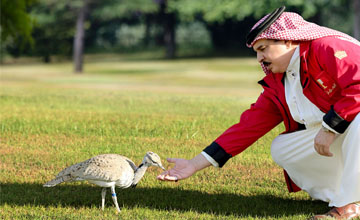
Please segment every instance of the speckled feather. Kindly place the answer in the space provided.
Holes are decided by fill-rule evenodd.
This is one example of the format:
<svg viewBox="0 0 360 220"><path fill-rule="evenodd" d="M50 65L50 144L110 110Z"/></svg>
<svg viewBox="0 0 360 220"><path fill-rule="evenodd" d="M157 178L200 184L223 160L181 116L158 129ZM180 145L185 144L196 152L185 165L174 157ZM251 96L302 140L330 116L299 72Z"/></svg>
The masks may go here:
<svg viewBox="0 0 360 220"><path fill-rule="evenodd" d="M44 184L47 187L51 187L61 183L69 181L86 180L93 183L100 185L106 184L110 184L114 183L121 188L127 188L131 184L133 180L135 175L136 165L128 158L124 156L116 154L103 154L94 157L82 162L75 164L64 169L56 176L56 178Z"/></svg>
<svg viewBox="0 0 360 220"><path fill-rule="evenodd" d="M85 161L75 164L64 169L53 179L43 185L45 187L53 187L61 183L69 181L86 180L89 182L97 185L103 187L101 194L102 196L102 209L104 209L106 192L106 188L110 188L112 194L112 198L118 212L120 212L116 194L115 187L124 188L132 187L136 186L145 173L149 166L156 166L166 170L162 165L160 157L155 153L149 151L145 155L141 164L137 168L135 165L130 159L124 156L116 154L104 154L93 157Z"/></svg>
<svg viewBox="0 0 360 220"><path fill-rule="evenodd" d="M124 173L134 173L136 167L134 163L128 158L124 156L115 154L102 154L89 159L66 168L62 171L56 176L57 178L62 176L69 175L73 178L78 178L90 180L115 181L121 178Z"/></svg>
<svg viewBox="0 0 360 220"><path fill-rule="evenodd" d="M156 166L165 170L161 163L160 157L155 153L148 151L144 157L142 162L138 168L128 157L116 154L102 154L89 159L66 168L59 173L56 178L44 184L43 187L53 187L63 182L82 180L86 180L102 187L114 187L125 188L136 185L144 175L148 166Z"/></svg>

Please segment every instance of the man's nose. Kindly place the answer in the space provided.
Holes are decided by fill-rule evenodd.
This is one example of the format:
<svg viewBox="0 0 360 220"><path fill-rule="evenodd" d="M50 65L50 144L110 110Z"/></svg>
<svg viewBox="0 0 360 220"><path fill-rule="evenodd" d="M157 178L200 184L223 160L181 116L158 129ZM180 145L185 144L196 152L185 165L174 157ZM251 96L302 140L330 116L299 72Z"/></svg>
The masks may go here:
<svg viewBox="0 0 360 220"><path fill-rule="evenodd" d="M262 63L264 59L264 57L261 53L257 53L257 61L260 63Z"/></svg>

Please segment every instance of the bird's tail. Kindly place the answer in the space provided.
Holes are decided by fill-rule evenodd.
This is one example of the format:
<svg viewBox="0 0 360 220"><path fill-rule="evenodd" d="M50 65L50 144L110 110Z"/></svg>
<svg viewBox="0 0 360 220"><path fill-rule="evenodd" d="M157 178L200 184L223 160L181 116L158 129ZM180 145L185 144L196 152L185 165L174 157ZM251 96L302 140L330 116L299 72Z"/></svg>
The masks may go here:
<svg viewBox="0 0 360 220"><path fill-rule="evenodd" d="M64 175L66 176L61 176L57 177L54 179L44 184L43 187L53 187L63 182L64 182L68 181L72 179L70 175Z"/></svg>

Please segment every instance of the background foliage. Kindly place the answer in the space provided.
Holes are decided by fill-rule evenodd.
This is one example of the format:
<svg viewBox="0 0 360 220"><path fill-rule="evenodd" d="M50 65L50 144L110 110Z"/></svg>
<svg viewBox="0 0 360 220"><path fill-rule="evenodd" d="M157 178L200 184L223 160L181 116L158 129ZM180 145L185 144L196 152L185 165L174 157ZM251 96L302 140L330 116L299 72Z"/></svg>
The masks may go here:
<svg viewBox="0 0 360 220"><path fill-rule="evenodd" d="M355 0L264 0L196 0L109 0L99 1L89 0L89 9L85 25L85 52L126 52L170 48L173 52L173 57L182 53L178 51L186 49L188 56L194 56L214 54L249 54L245 46L245 37L249 29L258 19L281 5L287 5L287 11L293 11L301 14L306 19L347 33L351 35L354 31L354 14L360 12L352 6ZM41 56L45 62L50 62L53 55L60 55L71 58L77 13L85 0L13 0L2 0L1 7L2 55L9 54L13 56L29 55L34 56ZM175 33L174 42L166 41L166 32L171 33L172 29ZM24 43L28 43L25 48ZM191 52L190 48L194 48Z"/></svg>

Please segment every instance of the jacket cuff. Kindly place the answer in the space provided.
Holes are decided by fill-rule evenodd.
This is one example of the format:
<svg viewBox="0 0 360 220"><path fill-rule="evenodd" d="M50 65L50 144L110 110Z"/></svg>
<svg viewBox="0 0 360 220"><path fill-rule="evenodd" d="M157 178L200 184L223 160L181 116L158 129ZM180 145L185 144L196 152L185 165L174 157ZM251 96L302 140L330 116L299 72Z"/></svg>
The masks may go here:
<svg viewBox="0 0 360 220"><path fill-rule="evenodd" d="M219 168L219 164L211 157L206 153L203 151L200 153L215 167Z"/></svg>
<svg viewBox="0 0 360 220"><path fill-rule="evenodd" d="M226 152L225 151L220 145L215 142L214 142L211 144L203 150L206 153L216 161L219 165L219 167L222 167L232 156Z"/></svg>
<svg viewBox="0 0 360 220"><path fill-rule="evenodd" d="M327 114L324 115L323 120L328 126L334 130L339 133L344 133L347 128L350 124L352 122L349 122L344 119L339 115L336 113L332 106L330 110Z"/></svg>

